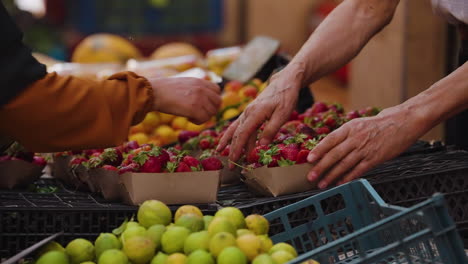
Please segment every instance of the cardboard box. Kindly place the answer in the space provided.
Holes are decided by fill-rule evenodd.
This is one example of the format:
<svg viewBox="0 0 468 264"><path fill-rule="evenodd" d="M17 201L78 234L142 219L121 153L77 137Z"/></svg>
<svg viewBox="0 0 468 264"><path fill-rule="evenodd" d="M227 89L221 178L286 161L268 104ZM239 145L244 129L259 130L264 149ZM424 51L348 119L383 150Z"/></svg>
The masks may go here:
<svg viewBox="0 0 468 264"><path fill-rule="evenodd" d="M12 160L8 161L0 162L0 189L12 189L19 186L26 186L32 183L41 177L44 167L31 163L21 160Z"/></svg>
<svg viewBox="0 0 468 264"><path fill-rule="evenodd" d="M125 189L121 181L120 182L119 172L115 171L106 170L101 168L93 169L88 171L89 178L91 183L94 187L96 192L101 193L104 198L108 201L120 201L122 200Z"/></svg>
<svg viewBox="0 0 468 264"><path fill-rule="evenodd" d="M224 167L223 168L220 173L220 180L222 185L229 185L236 184L241 182L242 172L241 174L242 169L236 166L233 170L229 170L229 158L227 157L219 157L219 158L222 162Z"/></svg>
<svg viewBox="0 0 468 264"><path fill-rule="evenodd" d="M261 167L244 173L244 181L250 189L262 195L276 197L282 195L290 194L308 191L312 190L316 188L315 184L310 183L307 179L307 174L313 166L310 164L301 164L285 167L273 167L275 168Z"/></svg>
<svg viewBox="0 0 468 264"><path fill-rule="evenodd" d="M123 196L124 202L134 205L138 205L147 200L154 199L159 200L169 205L193 204L211 203L217 201L217 195L220 182L220 171L201 171L199 172L169 173L127 173L120 175L120 180L123 184L124 191Z"/></svg>

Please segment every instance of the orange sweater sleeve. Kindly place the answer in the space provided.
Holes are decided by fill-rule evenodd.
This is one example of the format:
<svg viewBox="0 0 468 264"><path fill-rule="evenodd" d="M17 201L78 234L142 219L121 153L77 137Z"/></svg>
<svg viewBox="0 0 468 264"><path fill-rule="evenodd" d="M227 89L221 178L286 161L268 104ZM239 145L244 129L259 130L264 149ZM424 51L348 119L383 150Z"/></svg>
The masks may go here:
<svg viewBox="0 0 468 264"><path fill-rule="evenodd" d="M0 109L0 133L13 138L18 141L28 149L37 152L52 152L59 151L98 148L119 145L126 140L130 126L139 123L144 117L147 112L151 110L153 102L153 94L151 85L146 79L131 72L123 72L114 75L103 81L95 81L69 76L60 76L55 73L49 74L34 83L12 101Z"/></svg>

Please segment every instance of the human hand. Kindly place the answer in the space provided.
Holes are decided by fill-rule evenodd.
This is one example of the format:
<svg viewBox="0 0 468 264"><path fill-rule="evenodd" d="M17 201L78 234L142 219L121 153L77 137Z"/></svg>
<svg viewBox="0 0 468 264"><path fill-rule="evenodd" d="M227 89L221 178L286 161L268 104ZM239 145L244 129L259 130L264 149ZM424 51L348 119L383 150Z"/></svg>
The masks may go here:
<svg viewBox="0 0 468 264"><path fill-rule="evenodd" d="M379 115L374 117L362 118L352 120L330 134L321 141L310 153L308 157L309 162L315 164L307 176L309 181L317 183L320 189L324 189L334 183L341 184L348 182L359 177L375 166L383 162L395 157L405 150L429 129L419 122L417 116L400 106L383 110Z"/></svg>
<svg viewBox="0 0 468 264"><path fill-rule="evenodd" d="M242 154L245 147L247 151L254 147L257 137L257 129L265 122L267 122L265 126L259 142L262 146L270 143L280 128L289 118L296 105L299 90L301 86L299 79L293 74L285 74L281 72L272 77L271 83L267 87L245 110L240 116L226 131L221 139L217 150L220 151L226 147L231 142L229 159L236 162Z"/></svg>
<svg viewBox="0 0 468 264"><path fill-rule="evenodd" d="M182 77L178 78L148 78L152 85L154 93L154 110L174 115L187 117L192 123L201 124L207 121L212 117L216 115L221 103L220 92L220 87L212 82L206 80L195 78Z"/></svg>

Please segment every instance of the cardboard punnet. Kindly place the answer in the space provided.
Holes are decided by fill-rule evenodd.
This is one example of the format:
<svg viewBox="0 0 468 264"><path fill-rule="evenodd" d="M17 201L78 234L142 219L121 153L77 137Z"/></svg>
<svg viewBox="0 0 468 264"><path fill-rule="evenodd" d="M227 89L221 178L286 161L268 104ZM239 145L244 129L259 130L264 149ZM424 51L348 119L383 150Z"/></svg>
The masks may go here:
<svg viewBox="0 0 468 264"><path fill-rule="evenodd" d="M62 156L58 157L54 157L53 160L52 172L52 176L58 179L60 179L69 184L72 184L72 177L70 170L69 163L72 158L72 156Z"/></svg>
<svg viewBox="0 0 468 264"><path fill-rule="evenodd" d="M124 187L120 180L119 173L116 171L112 171L100 168L95 169L88 170L90 181L94 186L96 191L101 193L104 198L108 201L120 201L122 198L125 191Z"/></svg>
<svg viewBox="0 0 468 264"><path fill-rule="evenodd" d="M229 166L229 158L227 157L221 156L223 157L219 157L219 158L222 162L224 166L220 173L220 180L222 185L225 185L236 184L240 182L242 176L241 172L241 168L236 166L233 170L230 170L228 164Z"/></svg>
<svg viewBox="0 0 468 264"><path fill-rule="evenodd" d="M44 167L31 163L21 160L8 160L0 163L0 189L12 189L18 186L25 186L31 183L40 178L42 174Z"/></svg>
<svg viewBox="0 0 468 264"><path fill-rule="evenodd" d="M124 187L124 195L123 200L127 203L134 205L138 205L147 200L156 199L170 205L181 204L211 203L217 200L218 189L220 182L220 171L202 171L198 172L170 173L127 173L120 175L120 179Z"/></svg>
<svg viewBox="0 0 468 264"><path fill-rule="evenodd" d="M273 167L275 168L261 167L244 173L244 182L254 191L263 195L276 197L282 195L297 193L311 190L316 188L315 184L310 183L307 179L307 174L312 167L310 164L300 164L284 167Z"/></svg>

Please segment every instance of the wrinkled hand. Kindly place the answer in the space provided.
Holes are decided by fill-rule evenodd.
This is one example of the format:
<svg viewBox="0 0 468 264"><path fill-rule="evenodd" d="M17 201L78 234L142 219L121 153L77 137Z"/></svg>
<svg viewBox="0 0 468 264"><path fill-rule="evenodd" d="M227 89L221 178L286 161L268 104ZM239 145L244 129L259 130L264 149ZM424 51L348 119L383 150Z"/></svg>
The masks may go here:
<svg viewBox="0 0 468 264"><path fill-rule="evenodd" d="M308 157L308 161L315 164L307 176L309 181L317 183L319 188L324 189L334 183L341 184L348 182L359 177L378 164L395 157L405 150L427 131L421 125L417 124L408 112L399 107L395 107L384 110L378 115L374 117L354 119L333 132L323 139L310 153Z"/></svg>
<svg viewBox="0 0 468 264"><path fill-rule="evenodd" d="M174 115L187 117L192 123L200 124L207 121L217 113L221 103L220 90L219 86L209 81L196 78L184 78L165 78L149 79L152 85L154 93L154 102L155 110L158 111Z"/></svg>
<svg viewBox="0 0 468 264"><path fill-rule="evenodd" d="M242 154L245 147L247 151L254 147L257 136L257 129L265 122L267 122L261 135L260 144L265 145L270 143L280 128L289 118L296 105L300 83L294 80L294 76L282 75L286 78L280 78L278 74L272 77L272 81L268 86L245 110L241 115L226 131L221 139L217 150L221 151L231 142L229 159L236 162Z"/></svg>

